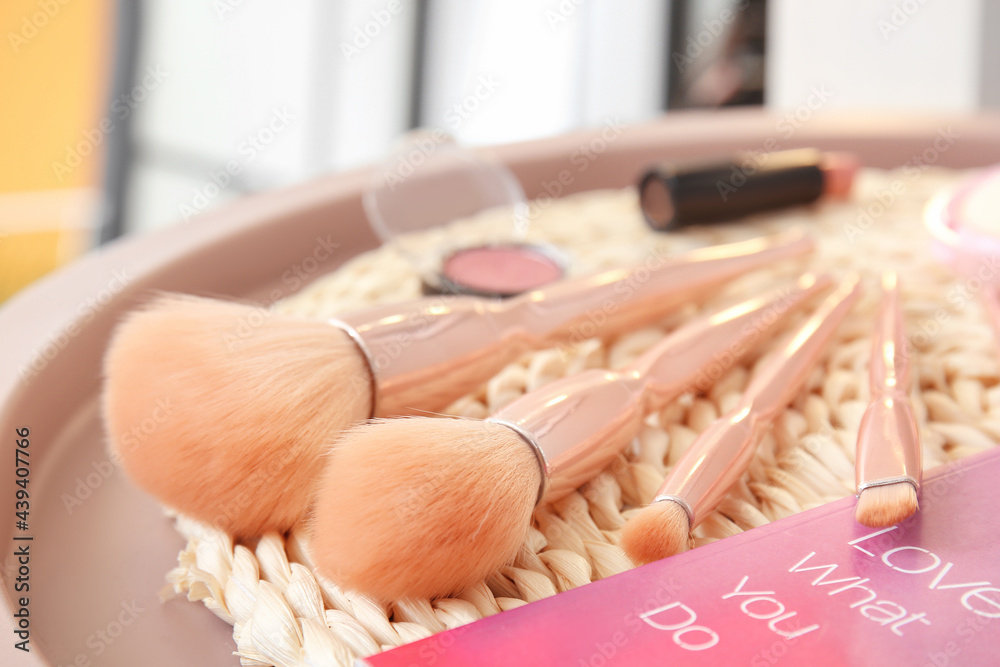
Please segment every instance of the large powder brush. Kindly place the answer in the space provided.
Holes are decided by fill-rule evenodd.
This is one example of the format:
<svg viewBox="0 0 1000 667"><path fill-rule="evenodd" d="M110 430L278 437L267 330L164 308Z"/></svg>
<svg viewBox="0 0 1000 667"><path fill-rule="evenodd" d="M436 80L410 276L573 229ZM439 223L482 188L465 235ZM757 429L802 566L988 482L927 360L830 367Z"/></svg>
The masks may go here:
<svg viewBox="0 0 1000 667"><path fill-rule="evenodd" d="M611 335L656 319L745 272L812 251L813 242L798 232L691 251L638 266L569 280L504 301L464 297L440 297L368 309L326 322L282 315L251 306L189 296L163 295L128 316L115 331L105 362L104 416L111 447L132 480L168 506L243 538L288 529L305 514L314 483L330 444L344 428L369 418L439 410L475 388L527 350L594 335Z"/></svg>
<svg viewBox="0 0 1000 667"><path fill-rule="evenodd" d="M797 285L697 319L678 329L622 371L593 370L552 382L511 403L487 420L413 418L378 421L352 428L338 441L318 489L312 525L311 554L320 573L347 587L384 600L445 595L472 585L514 558L526 535L534 506L564 497L611 463L636 435L645 415L698 386L703 387L766 336L785 314L830 283L807 275Z"/></svg>

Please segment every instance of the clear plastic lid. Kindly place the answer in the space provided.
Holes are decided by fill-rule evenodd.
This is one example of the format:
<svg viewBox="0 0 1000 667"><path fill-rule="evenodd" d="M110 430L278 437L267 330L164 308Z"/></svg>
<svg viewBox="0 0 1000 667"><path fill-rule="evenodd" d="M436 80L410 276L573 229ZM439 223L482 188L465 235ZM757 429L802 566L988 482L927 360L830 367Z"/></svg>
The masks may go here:
<svg viewBox="0 0 1000 667"><path fill-rule="evenodd" d="M523 241L528 229L528 207L523 189L509 170L476 152L459 147L451 137L439 130L419 130L406 135L397 149L375 172L363 199L364 208L374 230L383 242L394 244L422 268L430 268L429 264L461 245L460 239L440 238L433 249L411 238L412 233L441 227L495 208L503 219L480 232L479 241L485 244L517 243Z"/></svg>

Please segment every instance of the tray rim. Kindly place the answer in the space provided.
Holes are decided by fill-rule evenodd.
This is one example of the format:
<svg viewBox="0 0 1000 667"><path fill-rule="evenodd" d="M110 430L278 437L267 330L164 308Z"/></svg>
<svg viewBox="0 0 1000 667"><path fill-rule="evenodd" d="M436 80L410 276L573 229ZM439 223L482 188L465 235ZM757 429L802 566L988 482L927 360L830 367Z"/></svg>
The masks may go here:
<svg viewBox="0 0 1000 667"><path fill-rule="evenodd" d="M360 195L371 176L371 167L327 175L292 187L250 196L195 218L194 222L123 239L92 253L23 290L0 309L0 425L5 435L20 423L34 424L42 414L55 432L60 432L100 385L100 356L116 318L152 289L178 289L238 298L251 298L273 293L289 257L301 257L321 230L340 230L344 251L338 261L324 268L324 273L350 257L375 246L377 240L365 222ZM809 119L784 140L785 114L758 110L674 113L647 123L618 128L613 124L554 137L486 149L514 171L530 200L551 195L551 185L574 155L596 155L591 168L580 172L557 196L603 187L621 187L632 183L640 167L662 156L681 157L759 147L778 136L781 149L803 146L853 150L870 166L890 167L901 164L930 143L941 129L950 128L958 137L953 148L942 154L939 165L960 168L985 166L1000 161L1000 113L942 114L883 112L829 112ZM23 377L19 369L39 352L39 341L52 340L64 335L67 344L35 374ZM79 305L109 285L116 275L129 277L120 291L95 312L81 314ZM13 637L13 589L0 573L2 628ZM38 653L24 654L4 641L0 654L22 665L50 665ZM13 486L13 456L0 456L0 489ZM13 521L0 524L0 540L12 546ZM31 444L41 465L58 465L46 459L44 441Z"/></svg>

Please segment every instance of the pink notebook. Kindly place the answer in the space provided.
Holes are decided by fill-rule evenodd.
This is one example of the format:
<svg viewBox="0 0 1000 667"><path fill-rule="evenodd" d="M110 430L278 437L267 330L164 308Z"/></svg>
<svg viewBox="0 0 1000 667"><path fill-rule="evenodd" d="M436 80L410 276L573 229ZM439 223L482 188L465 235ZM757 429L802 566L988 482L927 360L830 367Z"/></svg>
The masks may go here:
<svg viewBox="0 0 1000 667"><path fill-rule="evenodd" d="M872 529L858 525L853 518L854 498L847 498L691 551L359 661L371 667L533 665L578 667L691 665L810 666L898 665L928 667L1000 665L1000 453L1000 448L926 474L917 515L890 529Z"/></svg>

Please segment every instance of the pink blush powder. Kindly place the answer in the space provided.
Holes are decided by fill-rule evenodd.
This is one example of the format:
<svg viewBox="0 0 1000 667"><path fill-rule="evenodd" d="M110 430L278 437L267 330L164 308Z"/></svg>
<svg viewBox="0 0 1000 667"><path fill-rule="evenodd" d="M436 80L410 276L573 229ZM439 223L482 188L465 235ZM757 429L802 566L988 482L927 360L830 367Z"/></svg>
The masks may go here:
<svg viewBox="0 0 1000 667"><path fill-rule="evenodd" d="M556 261L530 246L506 245L476 247L457 251L445 260L442 271L445 278L459 286L483 292L510 295L532 290L560 279L563 275L562 269Z"/></svg>

